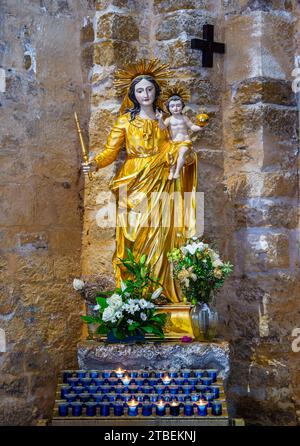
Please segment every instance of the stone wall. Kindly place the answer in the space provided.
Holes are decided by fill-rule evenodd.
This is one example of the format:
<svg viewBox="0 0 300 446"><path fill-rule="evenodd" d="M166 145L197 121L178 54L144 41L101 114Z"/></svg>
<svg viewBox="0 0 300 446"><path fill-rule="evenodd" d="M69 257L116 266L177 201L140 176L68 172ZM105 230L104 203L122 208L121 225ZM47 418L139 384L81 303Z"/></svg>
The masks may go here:
<svg viewBox="0 0 300 446"><path fill-rule="evenodd" d="M0 94L2 116L1 154L2 165L1 186L5 200L1 204L1 282L0 327L6 330L8 352L1 355L0 414L5 403L7 409L0 424L31 424L49 416L53 402L57 371L64 367L76 367L76 345L81 333L81 301L71 290L71 280L76 275L113 274L111 258L115 248L115 231L110 228L98 228L97 213L103 199L99 192L109 192L108 183L124 159L124 151L115 163L99 171L92 182L80 176L80 152L72 114L77 108L93 152L101 150L121 105L112 86L114 70L137 57L158 57L175 69L178 77L192 90L188 113L193 117L203 105L211 115L210 124L201 135L193 138L199 161L198 190L204 193L204 237L217 244L222 256L236 264L234 274L220 294L218 304L223 337L230 342L231 371L227 391L232 416L244 417L249 424L297 424L300 418L299 355L291 351L292 329L300 325L297 301L299 284L298 229L297 110L291 84L295 53L300 54L300 23L298 2L285 0L89 0L79 1L53 0L29 1L7 0L2 3L0 13L4 26L1 31L0 64L6 75L6 91ZM215 40L226 43L226 55L214 55L214 68L201 68L201 52L190 50L190 38L201 37L202 26L206 21L215 25Z"/></svg>
<svg viewBox="0 0 300 446"><path fill-rule="evenodd" d="M234 277L227 284L220 297L219 310L222 317L223 334L231 344L231 374L228 385L232 413L245 418L248 423L261 424L299 424L299 375L300 355L292 352L292 330L299 325L299 259L298 182L297 159L298 152L296 100L291 88L295 52L294 37L297 25L296 2L272 1L224 1L225 25L225 38L227 46L227 53L224 73L226 86L223 98L223 142L225 151L224 170L226 176L228 229L231 234L229 253L231 260L236 266Z"/></svg>
<svg viewBox="0 0 300 446"><path fill-rule="evenodd" d="M0 327L6 331L7 353L0 353L0 424L23 424L38 423L40 419L49 417L54 399L57 372L64 367L76 367L76 345L81 333L80 313L83 309L81 301L72 289L72 277L80 275L80 262L82 219L81 197L83 188L79 166L80 150L74 125L73 112L77 109L86 127L89 110L89 88L88 69L92 64L89 49L91 36L88 18L90 14L88 2L76 1L43 0L34 2L29 0L3 0L0 7L1 26L0 63L3 90L0 94L1 110L1 197L0 264L1 284L0 307Z"/></svg>

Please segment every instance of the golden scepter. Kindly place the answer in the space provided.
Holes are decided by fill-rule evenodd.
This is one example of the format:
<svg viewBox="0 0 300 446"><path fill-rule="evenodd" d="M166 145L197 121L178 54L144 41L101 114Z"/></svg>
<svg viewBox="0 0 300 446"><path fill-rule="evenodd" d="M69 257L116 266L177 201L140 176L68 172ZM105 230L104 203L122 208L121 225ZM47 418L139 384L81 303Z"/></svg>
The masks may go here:
<svg viewBox="0 0 300 446"><path fill-rule="evenodd" d="M75 111L74 114L77 130L81 146L83 159L85 163L89 163L89 157L88 152L85 145L83 138L81 129L77 114ZM88 174L89 180L92 180L92 175L90 171Z"/></svg>

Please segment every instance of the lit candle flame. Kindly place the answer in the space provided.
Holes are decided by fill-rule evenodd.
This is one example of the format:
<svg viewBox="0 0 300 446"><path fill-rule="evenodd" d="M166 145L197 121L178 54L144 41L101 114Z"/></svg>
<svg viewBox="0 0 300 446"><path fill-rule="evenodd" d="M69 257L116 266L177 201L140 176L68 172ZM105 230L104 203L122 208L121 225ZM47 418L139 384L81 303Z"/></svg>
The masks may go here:
<svg viewBox="0 0 300 446"><path fill-rule="evenodd" d="M169 383L171 381L171 377L170 379L169 375L165 375L167 376L164 376L162 380L164 384L165 383Z"/></svg>
<svg viewBox="0 0 300 446"><path fill-rule="evenodd" d="M134 407L138 405L139 404L138 401L134 400L129 400L127 404L130 406Z"/></svg>

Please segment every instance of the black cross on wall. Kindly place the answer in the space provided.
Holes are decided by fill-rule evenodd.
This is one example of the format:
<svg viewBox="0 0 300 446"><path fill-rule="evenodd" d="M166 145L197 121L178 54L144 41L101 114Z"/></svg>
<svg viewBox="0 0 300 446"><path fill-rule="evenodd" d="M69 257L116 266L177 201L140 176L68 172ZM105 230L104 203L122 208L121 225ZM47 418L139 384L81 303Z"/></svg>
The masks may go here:
<svg viewBox="0 0 300 446"><path fill-rule="evenodd" d="M204 24L203 27L203 39L195 38L191 40L191 49L202 50L202 67L213 67L213 54L216 53L225 54L225 45L222 43L214 42L214 25Z"/></svg>

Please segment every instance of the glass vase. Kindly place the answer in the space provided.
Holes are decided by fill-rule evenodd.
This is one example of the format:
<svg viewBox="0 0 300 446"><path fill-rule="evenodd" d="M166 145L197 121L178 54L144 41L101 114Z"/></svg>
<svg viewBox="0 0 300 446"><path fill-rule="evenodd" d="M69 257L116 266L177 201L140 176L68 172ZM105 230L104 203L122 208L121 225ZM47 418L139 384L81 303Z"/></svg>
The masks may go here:
<svg viewBox="0 0 300 446"><path fill-rule="evenodd" d="M203 302L199 302L195 304L191 310L191 316L192 326L194 334L196 340L203 341L211 341L216 338L217 333L218 319L218 315L216 309Z"/></svg>

